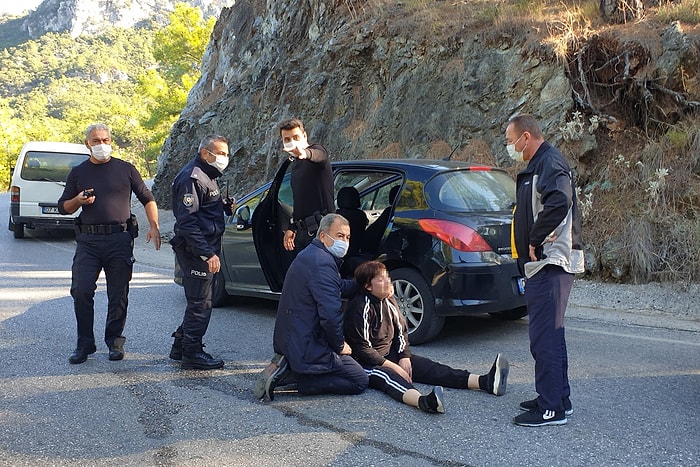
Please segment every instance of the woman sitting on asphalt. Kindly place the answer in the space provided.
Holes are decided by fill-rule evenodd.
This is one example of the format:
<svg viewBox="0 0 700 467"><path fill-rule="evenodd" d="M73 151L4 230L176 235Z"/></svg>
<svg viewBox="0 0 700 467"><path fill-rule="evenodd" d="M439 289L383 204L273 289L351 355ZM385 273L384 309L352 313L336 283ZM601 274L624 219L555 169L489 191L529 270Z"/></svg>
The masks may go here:
<svg viewBox="0 0 700 467"><path fill-rule="evenodd" d="M383 391L396 400L430 413L445 413L442 386L463 389L479 389L498 396L505 394L509 367L506 360L499 353L490 371L484 375L477 375L465 370L461 370L412 354L409 347L407 325L393 296L393 286L385 265L377 260L360 264L355 271L355 280L359 286L357 294L349 302L344 317L344 331L345 339L352 349L352 356L362 365L369 377L369 386ZM428 395L423 395L413 386L413 382L436 385Z"/></svg>

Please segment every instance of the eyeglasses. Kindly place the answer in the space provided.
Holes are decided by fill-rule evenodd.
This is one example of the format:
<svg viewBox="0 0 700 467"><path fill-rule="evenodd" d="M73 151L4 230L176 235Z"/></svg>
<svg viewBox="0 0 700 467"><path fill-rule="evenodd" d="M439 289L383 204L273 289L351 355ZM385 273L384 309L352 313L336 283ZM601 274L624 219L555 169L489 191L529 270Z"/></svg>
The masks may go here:
<svg viewBox="0 0 700 467"><path fill-rule="evenodd" d="M205 148L205 152L206 151L211 155L216 156L220 156L229 157L229 154L225 152L215 153L214 153L209 150Z"/></svg>

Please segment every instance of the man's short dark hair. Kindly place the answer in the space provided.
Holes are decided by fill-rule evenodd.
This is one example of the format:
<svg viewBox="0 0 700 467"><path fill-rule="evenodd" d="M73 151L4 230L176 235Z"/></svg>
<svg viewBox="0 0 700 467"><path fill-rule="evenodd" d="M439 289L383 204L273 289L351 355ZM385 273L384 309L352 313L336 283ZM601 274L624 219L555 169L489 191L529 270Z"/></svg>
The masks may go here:
<svg viewBox="0 0 700 467"><path fill-rule="evenodd" d="M372 279L382 272L386 270L386 266L382 263L378 261L368 261L361 264L355 269L354 276L356 282L360 287L365 288L371 284Z"/></svg>
<svg viewBox="0 0 700 467"><path fill-rule="evenodd" d="M519 133L528 132L535 138L543 138L542 132L538 123L534 116L529 114L522 114L511 118L508 122L508 125L513 125L514 129Z"/></svg>
<svg viewBox="0 0 700 467"><path fill-rule="evenodd" d="M298 128L303 132L305 131L303 123L299 118L294 117L284 120L279 126L280 135L283 130L292 130Z"/></svg>

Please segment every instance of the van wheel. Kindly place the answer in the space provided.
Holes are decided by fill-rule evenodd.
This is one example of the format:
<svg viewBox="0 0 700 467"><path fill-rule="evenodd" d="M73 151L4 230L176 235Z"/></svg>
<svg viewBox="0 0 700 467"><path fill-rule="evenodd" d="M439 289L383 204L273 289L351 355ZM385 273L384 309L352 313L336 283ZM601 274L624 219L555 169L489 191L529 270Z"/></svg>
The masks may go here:
<svg viewBox="0 0 700 467"><path fill-rule="evenodd" d="M221 307L226 305L229 301L231 297L225 290L225 280L223 274L220 272L214 274L212 281L212 307Z"/></svg>
<svg viewBox="0 0 700 467"><path fill-rule="evenodd" d="M9 224L8 226L9 230L13 231L14 238L19 239L25 238L24 237L24 224L20 223L13 223L11 219L9 220Z"/></svg>
<svg viewBox="0 0 700 467"><path fill-rule="evenodd" d="M445 317L436 315L435 300L431 289L427 282L419 272L410 268L399 268L389 272L394 286L395 295L400 311L406 320L409 333L410 344L419 344L427 342L436 337L444 325Z"/></svg>

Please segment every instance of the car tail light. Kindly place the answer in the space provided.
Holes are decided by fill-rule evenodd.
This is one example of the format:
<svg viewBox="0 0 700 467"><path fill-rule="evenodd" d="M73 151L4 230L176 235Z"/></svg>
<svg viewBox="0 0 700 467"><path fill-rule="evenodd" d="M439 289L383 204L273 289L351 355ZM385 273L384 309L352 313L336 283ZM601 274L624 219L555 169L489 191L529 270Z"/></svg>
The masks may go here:
<svg viewBox="0 0 700 467"><path fill-rule="evenodd" d="M11 189L11 202L19 202L20 200L20 188L17 186L12 186Z"/></svg>
<svg viewBox="0 0 700 467"><path fill-rule="evenodd" d="M433 219L422 219L417 222L424 231L448 244L459 251L476 252L480 252L491 251L492 249L484 239L476 231L469 227L455 222L445 220Z"/></svg>

